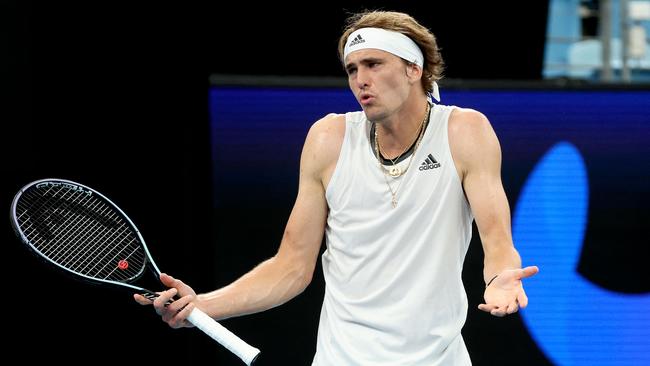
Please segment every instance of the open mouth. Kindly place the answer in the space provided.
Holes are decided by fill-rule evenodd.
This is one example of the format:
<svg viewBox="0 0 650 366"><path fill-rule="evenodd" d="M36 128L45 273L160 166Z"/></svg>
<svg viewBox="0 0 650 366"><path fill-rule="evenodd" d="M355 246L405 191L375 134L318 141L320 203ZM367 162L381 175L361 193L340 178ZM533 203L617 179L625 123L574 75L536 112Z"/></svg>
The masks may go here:
<svg viewBox="0 0 650 366"><path fill-rule="evenodd" d="M371 102L371 101L375 98L369 95L362 95L360 98L360 100L361 104L365 105Z"/></svg>

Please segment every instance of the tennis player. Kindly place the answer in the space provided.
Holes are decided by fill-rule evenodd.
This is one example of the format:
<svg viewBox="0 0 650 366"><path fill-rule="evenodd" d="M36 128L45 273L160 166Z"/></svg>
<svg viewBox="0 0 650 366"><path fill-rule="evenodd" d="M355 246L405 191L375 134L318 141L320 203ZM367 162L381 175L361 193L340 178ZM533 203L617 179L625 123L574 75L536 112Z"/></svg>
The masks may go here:
<svg viewBox="0 0 650 366"><path fill-rule="evenodd" d="M539 272L536 266L521 268L521 259L512 242L509 204L500 179L501 154L498 140L486 116L476 111L441 104L436 82L442 77L443 63L434 35L409 15L395 12L374 11L352 15L339 41L339 51L351 88L362 110L345 114L331 114L314 123L306 138L301 158L299 191L277 254L227 286L198 296L190 286L165 274L160 278L169 289L153 302L155 309L172 328L191 326L185 319L195 306L218 320L262 311L279 305L300 294L311 281L324 234L327 248L321 258L326 286L313 365L323 366L378 365L468 365L472 364L460 332L469 309L461 275L472 232L472 224L475 219L484 251L485 302L477 308L501 318L529 304L521 281ZM164 303L177 294L181 298L165 308ZM152 304L139 295L134 297L140 304Z"/></svg>

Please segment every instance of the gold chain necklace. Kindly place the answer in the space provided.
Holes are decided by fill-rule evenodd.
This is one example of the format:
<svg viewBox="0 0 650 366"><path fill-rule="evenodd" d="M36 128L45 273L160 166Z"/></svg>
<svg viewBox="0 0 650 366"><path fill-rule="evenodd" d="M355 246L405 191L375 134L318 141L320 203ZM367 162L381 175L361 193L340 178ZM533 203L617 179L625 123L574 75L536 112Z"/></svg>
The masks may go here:
<svg viewBox="0 0 650 366"><path fill-rule="evenodd" d="M406 146L399 155L392 159L387 157L388 156L382 153L386 150L381 144L378 134L377 130L379 126L375 126L374 136L379 148L379 155L384 157L391 162L391 167L388 171L391 177L396 178L407 172L402 170L396 165L400 158L413 144L420 134L422 128L426 119L427 113L425 117L416 131L416 133L409 144L406 145Z"/></svg>
<svg viewBox="0 0 650 366"><path fill-rule="evenodd" d="M390 168L386 169L381 162L381 154L380 154L383 149L379 140L378 131L377 125L375 125L374 135L375 141L375 145L378 145L378 148L376 152L377 157L380 161L380 165L382 170L386 170L391 177L396 179L407 172L408 167L403 170L395 164L401 156L409 149L412 144L407 145L407 146L396 158L392 159L388 159L392 164ZM431 105L427 102L427 107L424 119L422 121L417 131L417 133L414 137L415 140L420 136L424 126L426 120L428 121Z"/></svg>
<svg viewBox="0 0 650 366"><path fill-rule="evenodd" d="M384 180L388 187L392 197L391 202L393 208L396 208L398 202L397 199L397 193L400 187L403 180L399 182L394 191L392 187L386 176L389 172L383 167L379 153L379 145L377 137L377 130L375 125L375 143L374 145L376 154L380 169L382 170ZM427 103L427 111L425 115L425 119L423 120L417 140L412 154L407 165L406 169L397 176L401 175L406 173L410 166L424 135L425 126L428 122L430 109L430 104Z"/></svg>

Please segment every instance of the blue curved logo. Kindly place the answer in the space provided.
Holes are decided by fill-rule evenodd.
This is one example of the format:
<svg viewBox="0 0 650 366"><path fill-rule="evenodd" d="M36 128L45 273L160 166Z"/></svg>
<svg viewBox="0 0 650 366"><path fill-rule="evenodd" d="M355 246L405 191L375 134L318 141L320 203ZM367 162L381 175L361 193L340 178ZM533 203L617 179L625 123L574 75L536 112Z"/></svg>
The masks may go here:
<svg viewBox="0 0 650 366"><path fill-rule="evenodd" d="M577 148L568 142L560 142L553 146L533 169L522 190L513 217L513 237L522 258L538 266L543 275L528 279L525 286L532 305L520 313L531 335L539 347L552 362L559 365L650 365L650 294L626 294L613 292L591 283L576 271L580 255L587 222L589 190L586 166Z"/></svg>

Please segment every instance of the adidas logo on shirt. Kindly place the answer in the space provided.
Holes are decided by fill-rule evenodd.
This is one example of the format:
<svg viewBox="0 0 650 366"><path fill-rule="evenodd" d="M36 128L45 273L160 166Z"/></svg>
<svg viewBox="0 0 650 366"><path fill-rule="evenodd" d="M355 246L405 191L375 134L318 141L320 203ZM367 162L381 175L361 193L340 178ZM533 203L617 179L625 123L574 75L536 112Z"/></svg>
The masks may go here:
<svg viewBox="0 0 650 366"><path fill-rule="evenodd" d="M428 154L428 156L422 164L420 165L419 170L421 171L438 168L442 165L438 162L436 160L431 154Z"/></svg>
<svg viewBox="0 0 650 366"><path fill-rule="evenodd" d="M352 40L349 46L349 47L362 43L366 42L365 41L361 36L359 33L353 40Z"/></svg>

